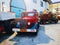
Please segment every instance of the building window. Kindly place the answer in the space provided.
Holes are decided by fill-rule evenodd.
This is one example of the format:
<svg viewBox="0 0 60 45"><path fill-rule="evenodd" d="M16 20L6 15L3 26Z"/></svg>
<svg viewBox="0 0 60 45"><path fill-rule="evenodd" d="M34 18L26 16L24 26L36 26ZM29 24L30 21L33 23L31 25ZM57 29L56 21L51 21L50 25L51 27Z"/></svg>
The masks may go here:
<svg viewBox="0 0 60 45"><path fill-rule="evenodd" d="M42 0L40 5L42 6L40 7L43 7L43 3Z"/></svg>

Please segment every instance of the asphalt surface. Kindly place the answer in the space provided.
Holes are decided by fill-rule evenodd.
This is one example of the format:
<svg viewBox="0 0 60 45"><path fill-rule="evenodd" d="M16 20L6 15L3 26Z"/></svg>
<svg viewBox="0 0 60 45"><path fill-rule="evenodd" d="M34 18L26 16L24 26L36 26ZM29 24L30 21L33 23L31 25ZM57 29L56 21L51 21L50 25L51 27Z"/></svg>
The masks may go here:
<svg viewBox="0 0 60 45"><path fill-rule="evenodd" d="M17 42L13 45L36 45L42 43L47 43L51 40L45 33L44 26L43 25L39 27L38 34L36 35L33 34L33 35L30 33L20 33L12 39L9 41L13 41ZM0 37L0 42L2 42L10 36L11 35L2 35L4 36Z"/></svg>
<svg viewBox="0 0 60 45"><path fill-rule="evenodd" d="M54 40L48 36L45 32L45 25L40 25L38 32L38 34L37 35L33 35L30 33L21 33L17 34L14 38L9 40L10 41L17 42L13 45L32 45L43 44L47 44L52 40ZM10 34L2 34L4 35L0 35L0 43L3 42L3 41L11 36ZM56 25L54 24L47 24L47 26L52 25Z"/></svg>

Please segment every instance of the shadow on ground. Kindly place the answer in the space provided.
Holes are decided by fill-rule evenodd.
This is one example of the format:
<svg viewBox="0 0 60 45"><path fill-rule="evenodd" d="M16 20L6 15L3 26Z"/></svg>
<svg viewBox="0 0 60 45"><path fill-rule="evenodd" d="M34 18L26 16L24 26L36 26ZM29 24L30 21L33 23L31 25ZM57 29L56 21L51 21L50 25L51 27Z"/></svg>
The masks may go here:
<svg viewBox="0 0 60 45"><path fill-rule="evenodd" d="M18 42L13 45L33 45L42 44L46 44L50 42L52 40L54 39L52 39L47 35L45 33L45 27L44 26L40 26L38 33L36 36L31 34L31 33L19 34L14 38L10 41L14 41Z"/></svg>
<svg viewBox="0 0 60 45"><path fill-rule="evenodd" d="M37 37L34 38L34 43L39 44L45 44L46 42L46 44L50 42L50 41L54 39L50 38L46 33L45 35L45 27L44 26L40 26L39 32L37 36Z"/></svg>
<svg viewBox="0 0 60 45"><path fill-rule="evenodd" d="M53 25L60 24L60 20L59 19L58 23L51 23L41 24L42 25Z"/></svg>
<svg viewBox="0 0 60 45"><path fill-rule="evenodd" d="M2 42L11 36L11 34L0 34L0 44Z"/></svg>

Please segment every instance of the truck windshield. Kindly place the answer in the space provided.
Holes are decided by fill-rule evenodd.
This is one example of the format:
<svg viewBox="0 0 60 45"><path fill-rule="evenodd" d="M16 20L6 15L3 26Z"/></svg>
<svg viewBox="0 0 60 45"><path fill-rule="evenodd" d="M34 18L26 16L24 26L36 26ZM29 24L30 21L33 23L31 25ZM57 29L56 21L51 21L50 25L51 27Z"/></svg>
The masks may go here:
<svg viewBox="0 0 60 45"><path fill-rule="evenodd" d="M28 16L34 16L34 13L29 13Z"/></svg>

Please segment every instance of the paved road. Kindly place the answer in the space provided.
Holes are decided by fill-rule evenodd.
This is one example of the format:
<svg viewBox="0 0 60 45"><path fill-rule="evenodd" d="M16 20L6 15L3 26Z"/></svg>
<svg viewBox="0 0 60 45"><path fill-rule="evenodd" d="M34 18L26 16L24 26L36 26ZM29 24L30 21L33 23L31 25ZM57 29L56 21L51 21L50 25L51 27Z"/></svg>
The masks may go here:
<svg viewBox="0 0 60 45"><path fill-rule="evenodd" d="M54 40L55 41L55 39L58 40L55 38L56 35L54 36L54 34L57 34L55 33L56 30L60 30L59 26L60 27L60 22L58 24L47 24L47 25L40 25L38 33L35 37L34 35L30 34L29 32L27 35L25 32L24 34L17 34L17 36L15 36L13 39L10 39L9 41L12 41L11 44L12 42L15 42L14 45L51 45L52 44L53 45L54 44L54 45L57 45L57 44L55 44ZM4 40L10 37L10 35L5 35L2 38L0 37L0 45L1 45L2 42L4 42ZM51 41L54 42L54 43L52 43L50 44ZM58 33L59 31L57 32ZM56 37L59 38L59 37ZM52 30L54 30L52 31ZM58 35L59 36L59 35ZM6 43L5 44L6 44Z"/></svg>

